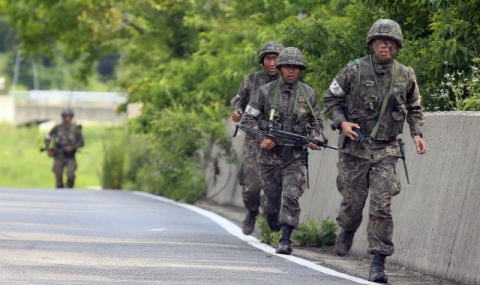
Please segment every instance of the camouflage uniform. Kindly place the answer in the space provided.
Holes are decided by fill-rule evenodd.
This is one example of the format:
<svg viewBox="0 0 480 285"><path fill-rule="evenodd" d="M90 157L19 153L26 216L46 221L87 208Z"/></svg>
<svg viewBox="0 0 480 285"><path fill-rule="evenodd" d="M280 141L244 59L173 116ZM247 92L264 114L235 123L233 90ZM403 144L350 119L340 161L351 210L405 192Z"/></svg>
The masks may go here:
<svg viewBox="0 0 480 285"><path fill-rule="evenodd" d="M249 128L264 130L268 129L270 111L274 108L275 112L272 124L274 128L307 136L318 137L323 129L323 124L318 106L317 94L310 86L298 81L293 84L288 84L281 78L259 88L257 92L251 99L242 118L242 125ZM264 186L265 202L262 206L267 214L279 213L278 220L279 224L294 227L298 227L300 210L298 199L304 192L306 188L305 168L306 150L302 147L294 147L292 151L293 161L288 161L283 155L284 146L278 145L271 150L260 148L257 157ZM248 134L259 143L265 138L264 134L248 132ZM300 53L302 63L303 57L298 49L290 48L285 48L279 56L278 69L281 65L281 59L282 53L292 51ZM302 92L301 87L310 102L316 116L313 116ZM276 107L272 106L277 87L279 88L278 103Z"/></svg>
<svg viewBox="0 0 480 285"><path fill-rule="evenodd" d="M260 204L260 194L262 186L258 172L258 166L256 158L260 143L250 136L245 136L242 156L243 160L238 176L239 183L242 187L243 185L242 194L243 201L246 208L251 211L258 211ZM236 96L231 100L232 110L244 110L252 94L261 86L278 79L280 75L271 76L264 70L249 74L241 85Z"/></svg>
<svg viewBox="0 0 480 285"><path fill-rule="evenodd" d="M75 155L78 148L84 146L84 140L81 129L81 125L76 125L73 123L69 126L64 125L66 124L55 125L45 138L45 145L48 150L52 138L54 142L53 153L54 151L54 164L53 169L56 179L56 188L64 188L63 177L63 173L65 166L67 169L67 188L73 188L75 179L75 172L77 165ZM74 151L70 152L64 151L65 146L73 146ZM61 113L63 115L65 111Z"/></svg>
<svg viewBox="0 0 480 285"><path fill-rule="evenodd" d="M391 208L391 198L400 192L400 183L398 173L397 159L401 157L400 148L396 138L403 132L404 120L408 122L411 135L421 135L421 126L424 120L417 81L413 69L394 61L386 63L378 61L375 56L370 55L358 60L349 62L336 76L323 99L324 107L324 114L337 126L346 121L345 117L340 108L345 105L348 110L353 123L357 123L365 136L371 136L374 126L378 123L385 94L391 93L383 115L380 119L378 131L375 137L370 140L369 145L373 153L373 160L361 144L346 138L346 145L339 150L339 174L337 178L337 187L343 198L337 219L338 224L347 231L354 231L358 229L362 220L362 213L370 188L370 198L369 219L367 228L368 240L368 252L372 254L393 255L394 247L392 240L393 226ZM367 38L368 45L376 35L377 28L381 31L382 25L389 25L396 24L392 30L400 32L399 36L394 34L390 38L396 41L398 48L402 47L403 39L398 24L390 20L379 20L373 26ZM398 71L394 74L394 66L398 66Z"/></svg>

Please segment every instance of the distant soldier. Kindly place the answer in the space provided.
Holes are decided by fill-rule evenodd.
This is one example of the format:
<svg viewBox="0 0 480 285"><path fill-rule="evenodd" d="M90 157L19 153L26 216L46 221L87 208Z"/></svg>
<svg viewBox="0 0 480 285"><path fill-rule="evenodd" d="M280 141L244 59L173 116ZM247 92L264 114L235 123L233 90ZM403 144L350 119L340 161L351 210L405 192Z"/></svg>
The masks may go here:
<svg viewBox="0 0 480 285"><path fill-rule="evenodd" d="M394 254L394 245L392 241L393 223L391 208L391 198L400 192L400 182L398 174L397 160L402 156L403 141L397 140L397 136L403 133L403 126L406 119L418 154L425 154L427 150L421 128L424 122L418 84L413 69L398 62L394 58L403 45L402 31L398 23L389 19L380 19L373 24L366 38L366 44L372 49L372 54L350 62L338 73L323 99L325 116L332 120L335 126L348 138L339 143L339 155L337 187L343 198L338 215L336 220L342 229L336 243L336 251L339 256L347 255L352 245L354 236L362 221L362 213L367 197L370 192L370 201L367 231L368 243L368 253L374 255L368 280L380 283L388 283L388 278L384 271L385 257ZM359 130L366 137L367 143L362 145Z"/></svg>
<svg viewBox="0 0 480 285"><path fill-rule="evenodd" d="M259 147L259 143L255 143L254 137L246 136L244 141L243 158L243 162L240 170L238 174L239 184L243 186L242 193L243 202L248 211L243 222L242 231L245 235L250 235L254 229L256 216L258 215L260 205L262 184L259 177L256 158ZM249 100L259 87L263 85L278 79L279 77L278 69L276 68L278 55L284 46L278 42L270 41L263 46L258 56L259 63L263 66L263 70L255 72L249 74L241 85L236 96L230 101L232 106L232 120L235 122L240 122L242 114Z"/></svg>
<svg viewBox="0 0 480 285"><path fill-rule="evenodd" d="M84 145L84 138L83 138L81 125L77 125L72 122L74 114L73 110L70 108L65 108L61 114L63 123L55 126L45 137L45 147L48 151L48 157L54 157L54 161L53 172L55 173L56 181L56 188L64 188L63 177L64 168L67 167L67 187L73 189L75 177L75 171L77 167L75 156L76 150ZM55 145L50 149L50 144L53 139Z"/></svg>
<svg viewBox="0 0 480 285"><path fill-rule="evenodd" d="M323 121L317 104L318 100L316 92L309 86L299 80L301 72L306 69L302 52L294 47L286 47L279 53L277 67L280 73L280 78L259 88L247 105L241 124L250 129L259 129L265 131L272 128L318 139L323 129ZM263 187L265 198L263 208L270 228L274 231L282 231L282 235L279 241L276 253L289 255L292 251L290 237L294 228L298 227L300 214L299 199L307 188L306 171L307 149L301 146L278 145L263 133L255 132L247 132L260 147L257 157L261 178L264 183ZM315 151L321 148L310 142L307 146Z"/></svg>

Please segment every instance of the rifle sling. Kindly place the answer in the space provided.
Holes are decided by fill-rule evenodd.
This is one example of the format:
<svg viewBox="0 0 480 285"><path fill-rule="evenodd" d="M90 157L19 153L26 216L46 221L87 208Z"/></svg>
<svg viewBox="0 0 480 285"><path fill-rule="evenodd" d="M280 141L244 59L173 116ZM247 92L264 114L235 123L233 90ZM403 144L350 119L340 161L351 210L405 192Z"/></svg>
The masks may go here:
<svg viewBox="0 0 480 285"><path fill-rule="evenodd" d="M383 115L386 109L390 96L393 91L393 86L396 78L398 77L400 65L397 61L394 60L394 69L391 81L389 92L386 94L382 103L381 112L380 112L378 120L372 131L370 135L369 140L370 141L375 138L376 134L377 134L380 122ZM377 87L379 94L381 94L377 80L376 75L375 78L375 83ZM373 70L373 67L372 58L370 57L371 66Z"/></svg>
<svg viewBox="0 0 480 285"><path fill-rule="evenodd" d="M313 108L308 97L305 86L304 87L303 83L299 82L299 87L301 91L302 95L307 103L308 107L309 107L310 111L315 119L317 121L318 121ZM324 141L328 141L323 132L319 133L322 135Z"/></svg>

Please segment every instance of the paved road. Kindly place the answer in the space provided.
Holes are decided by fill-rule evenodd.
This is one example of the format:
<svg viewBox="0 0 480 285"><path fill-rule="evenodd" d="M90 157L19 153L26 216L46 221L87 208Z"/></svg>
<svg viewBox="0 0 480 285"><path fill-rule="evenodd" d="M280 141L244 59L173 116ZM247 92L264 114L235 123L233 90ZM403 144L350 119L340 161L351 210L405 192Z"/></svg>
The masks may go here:
<svg viewBox="0 0 480 285"><path fill-rule="evenodd" d="M237 225L213 213L190 205L181 204L152 195L122 191L52 190L0 189L0 284L186 284L210 284L263 284L267 285L298 284L333 285L374 284L335 272L294 256L278 256L272 248L258 242L255 238L243 236Z"/></svg>

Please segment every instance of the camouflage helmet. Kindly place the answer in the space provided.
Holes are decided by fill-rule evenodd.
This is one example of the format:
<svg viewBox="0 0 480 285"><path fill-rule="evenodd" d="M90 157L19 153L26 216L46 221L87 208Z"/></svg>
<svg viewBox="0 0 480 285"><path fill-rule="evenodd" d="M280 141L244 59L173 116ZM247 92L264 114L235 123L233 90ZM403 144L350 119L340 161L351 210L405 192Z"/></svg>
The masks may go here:
<svg viewBox="0 0 480 285"><path fill-rule="evenodd" d="M378 19L372 26L367 36L366 40L366 44L369 45L374 38L379 37L385 37L389 38L393 40L397 43L398 48L402 48L403 44L403 40L402 31L400 25L396 22L392 20L388 19Z"/></svg>
<svg viewBox="0 0 480 285"><path fill-rule="evenodd" d="M278 55L284 48L284 47L281 43L274 41L269 41L263 46L258 56L259 63L262 64L263 64L263 62L265 55L272 53L274 53Z"/></svg>
<svg viewBox="0 0 480 285"><path fill-rule="evenodd" d="M301 70L305 70L306 68L302 52L297 48L295 47L285 47L280 53L278 57L278 61L276 66L278 70L279 69L284 65L293 65L300 66Z"/></svg>
<svg viewBox="0 0 480 285"><path fill-rule="evenodd" d="M69 115L73 117L74 116L74 112L72 108L66 108L62 110L61 115L62 116L67 116Z"/></svg>

